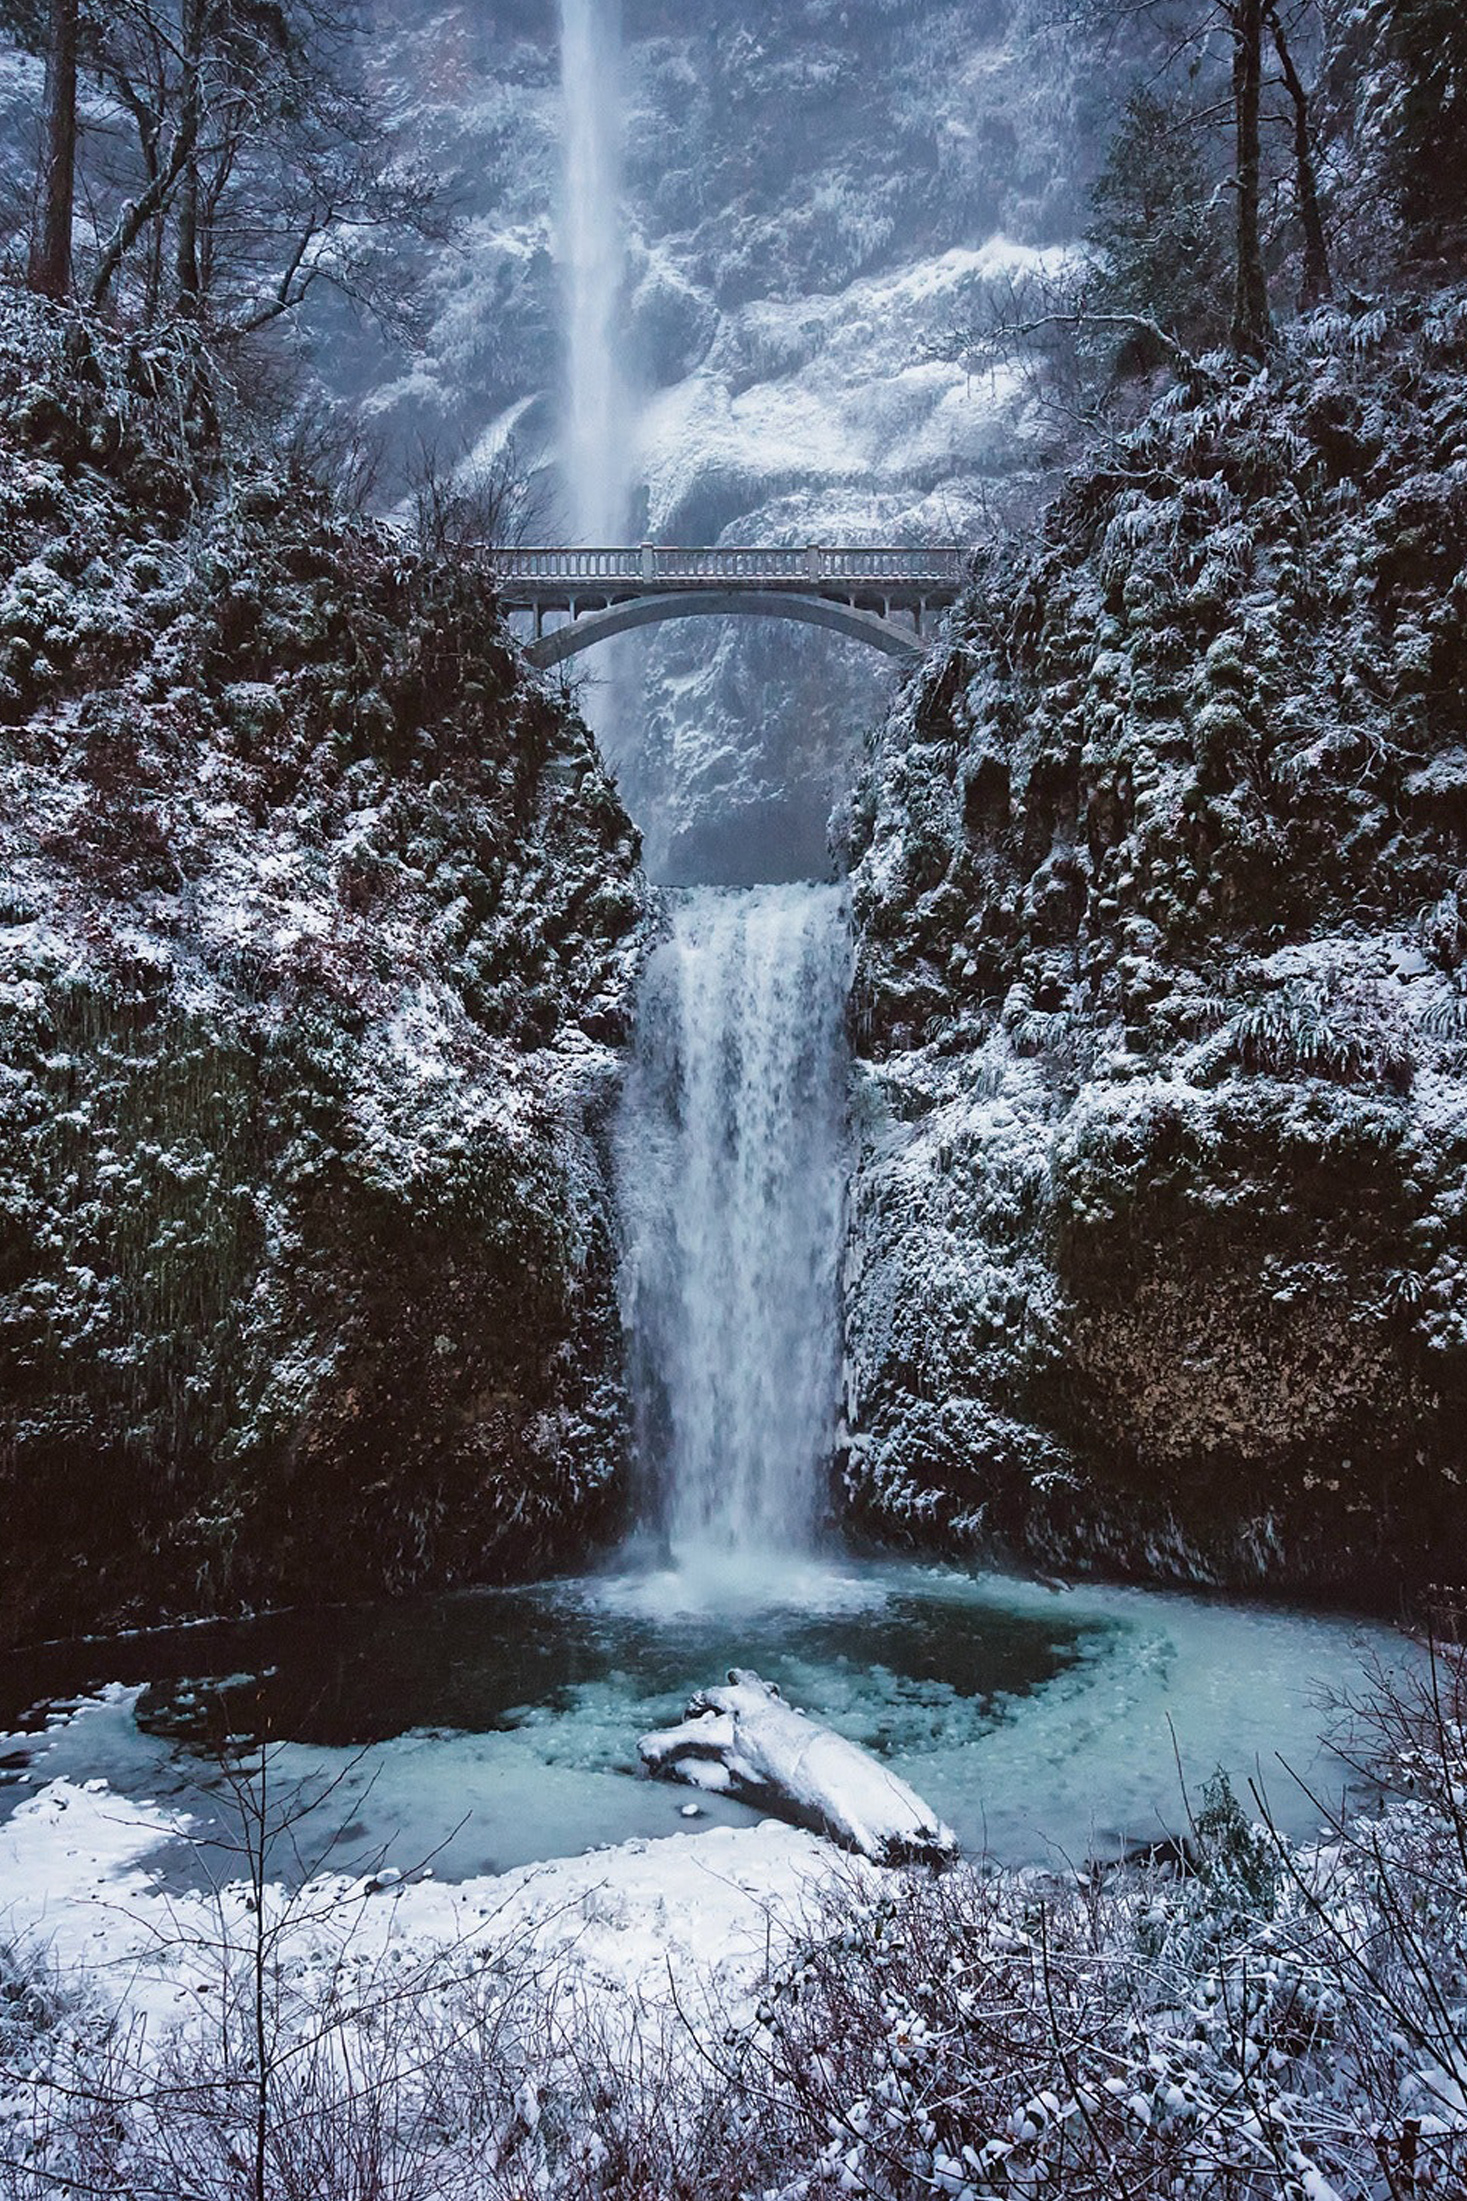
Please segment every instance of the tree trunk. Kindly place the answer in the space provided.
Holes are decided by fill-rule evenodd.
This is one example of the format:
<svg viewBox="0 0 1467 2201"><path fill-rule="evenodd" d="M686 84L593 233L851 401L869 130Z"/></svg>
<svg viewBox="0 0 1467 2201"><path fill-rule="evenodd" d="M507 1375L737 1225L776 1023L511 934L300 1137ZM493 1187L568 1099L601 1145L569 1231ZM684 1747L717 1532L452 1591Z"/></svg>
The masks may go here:
<svg viewBox="0 0 1467 2201"><path fill-rule="evenodd" d="M1234 97L1236 124L1236 167L1237 229L1235 294L1231 333L1233 348L1243 356L1263 358L1273 341L1261 242L1261 159L1260 126L1264 0L1234 0L1230 10L1234 40Z"/></svg>
<svg viewBox="0 0 1467 2201"><path fill-rule="evenodd" d="M78 0L49 0L38 218L28 265L29 288L59 301L69 296L72 270L72 237L77 135Z"/></svg>
<svg viewBox="0 0 1467 2201"><path fill-rule="evenodd" d="M199 131L204 0L185 0L182 29L183 81L180 106L179 135L190 148L177 193L175 246L176 310L181 318L198 319L202 304L199 256L199 182L195 148Z"/></svg>
<svg viewBox="0 0 1467 2201"><path fill-rule="evenodd" d="M1296 194L1304 238L1304 258L1298 302L1300 311L1307 311L1332 297L1332 285L1327 244L1319 200L1307 95L1290 51L1277 7L1269 0L1268 22L1285 81L1293 105Z"/></svg>
<svg viewBox="0 0 1467 2201"><path fill-rule="evenodd" d="M161 212L163 117L122 71L112 73L113 89L134 118L146 180L143 202L154 210L147 223L143 281L143 325L154 326L160 310L164 283L165 227Z"/></svg>

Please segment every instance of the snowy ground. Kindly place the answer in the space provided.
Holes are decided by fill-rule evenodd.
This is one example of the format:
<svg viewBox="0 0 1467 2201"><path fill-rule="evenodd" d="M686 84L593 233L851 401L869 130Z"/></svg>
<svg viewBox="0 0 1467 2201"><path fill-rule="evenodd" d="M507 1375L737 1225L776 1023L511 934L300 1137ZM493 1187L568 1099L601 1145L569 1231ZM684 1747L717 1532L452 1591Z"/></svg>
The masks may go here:
<svg viewBox="0 0 1467 2201"><path fill-rule="evenodd" d="M685 2011L732 2014L799 1925L814 1885L851 1865L815 1836L770 1821L756 1826L646 1841L452 1885L431 1878L322 1877L290 1899L273 1890L266 1896L270 1925L282 1927L276 1959L309 1998L313 1978L326 1990L346 1950L356 1968L418 1967L438 1959L486 1961L513 1952L611 2008L627 1998L652 2007L674 1995ZM207 2022L219 1987L221 1933L245 1949L254 1933L250 1885L238 1878L213 1894L164 1892L147 1859L189 1830L183 1816L119 1797L102 1782L56 1780L20 1808L0 1832L0 1943L42 1958L62 1981L83 1974L153 2032Z"/></svg>

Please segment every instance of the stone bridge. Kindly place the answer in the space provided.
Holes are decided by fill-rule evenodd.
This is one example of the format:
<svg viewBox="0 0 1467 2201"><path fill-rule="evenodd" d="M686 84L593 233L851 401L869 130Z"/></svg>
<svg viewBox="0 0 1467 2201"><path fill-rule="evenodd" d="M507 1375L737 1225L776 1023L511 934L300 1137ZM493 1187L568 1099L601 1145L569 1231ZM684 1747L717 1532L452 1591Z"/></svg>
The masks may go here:
<svg viewBox="0 0 1467 2201"><path fill-rule="evenodd" d="M954 602L964 578L966 553L956 546L925 548L671 548L648 543L633 547L492 549L486 552L503 609L533 613L534 638L526 654L543 669L616 634L671 619L713 615L777 617L836 630L897 658L912 660L924 651L924 619ZM547 627L546 614L567 614L565 623Z"/></svg>

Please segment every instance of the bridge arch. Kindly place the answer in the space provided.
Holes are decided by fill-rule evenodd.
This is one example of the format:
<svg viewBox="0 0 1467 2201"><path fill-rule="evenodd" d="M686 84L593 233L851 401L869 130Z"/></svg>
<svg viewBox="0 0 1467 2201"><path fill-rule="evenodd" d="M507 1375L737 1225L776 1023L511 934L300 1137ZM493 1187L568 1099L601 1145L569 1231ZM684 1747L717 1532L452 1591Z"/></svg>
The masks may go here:
<svg viewBox="0 0 1467 2201"><path fill-rule="evenodd" d="M544 670L602 641L637 628L686 617L729 616L775 617L834 630L908 663L923 654L923 641L913 626L900 626L892 618L825 597L745 587L725 590L704 588L637 596L571 617L567 624L540 635L526 650L531 663Z"/></svg>

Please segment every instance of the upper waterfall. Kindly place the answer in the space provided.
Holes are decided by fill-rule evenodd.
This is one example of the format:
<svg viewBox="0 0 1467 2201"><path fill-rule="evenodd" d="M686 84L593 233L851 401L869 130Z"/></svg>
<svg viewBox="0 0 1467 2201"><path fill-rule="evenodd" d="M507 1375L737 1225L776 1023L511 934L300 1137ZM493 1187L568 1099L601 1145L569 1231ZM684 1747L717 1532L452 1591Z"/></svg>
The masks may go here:
<svg viewBox="0 0 1467 2201"><path fill-rule="evenodd" d="M622 206L621 0L560 0L562 89L564 101L564 161L560 246L564 285L566 383L561 466L573 530L582 542L604 544L622 541L627 529L631 479L632 413L621 356L619 320L625 270Z"/></svg>
<svg viewBox="0 0 1467 2201"><path fill-rule="evenodd" d="M670 936L653 955L642 986L636 1054L619 1123L618 1179L627 1229L627 1314L644 1465L657 1513L678 1560L795 1553L813 1544L821 1510L820 1471L833 1434L839 1353L838 1265L845 1180L845 1006L851 954L843 889L804 884L740 890L693 889L672 898Z"/></svg>

